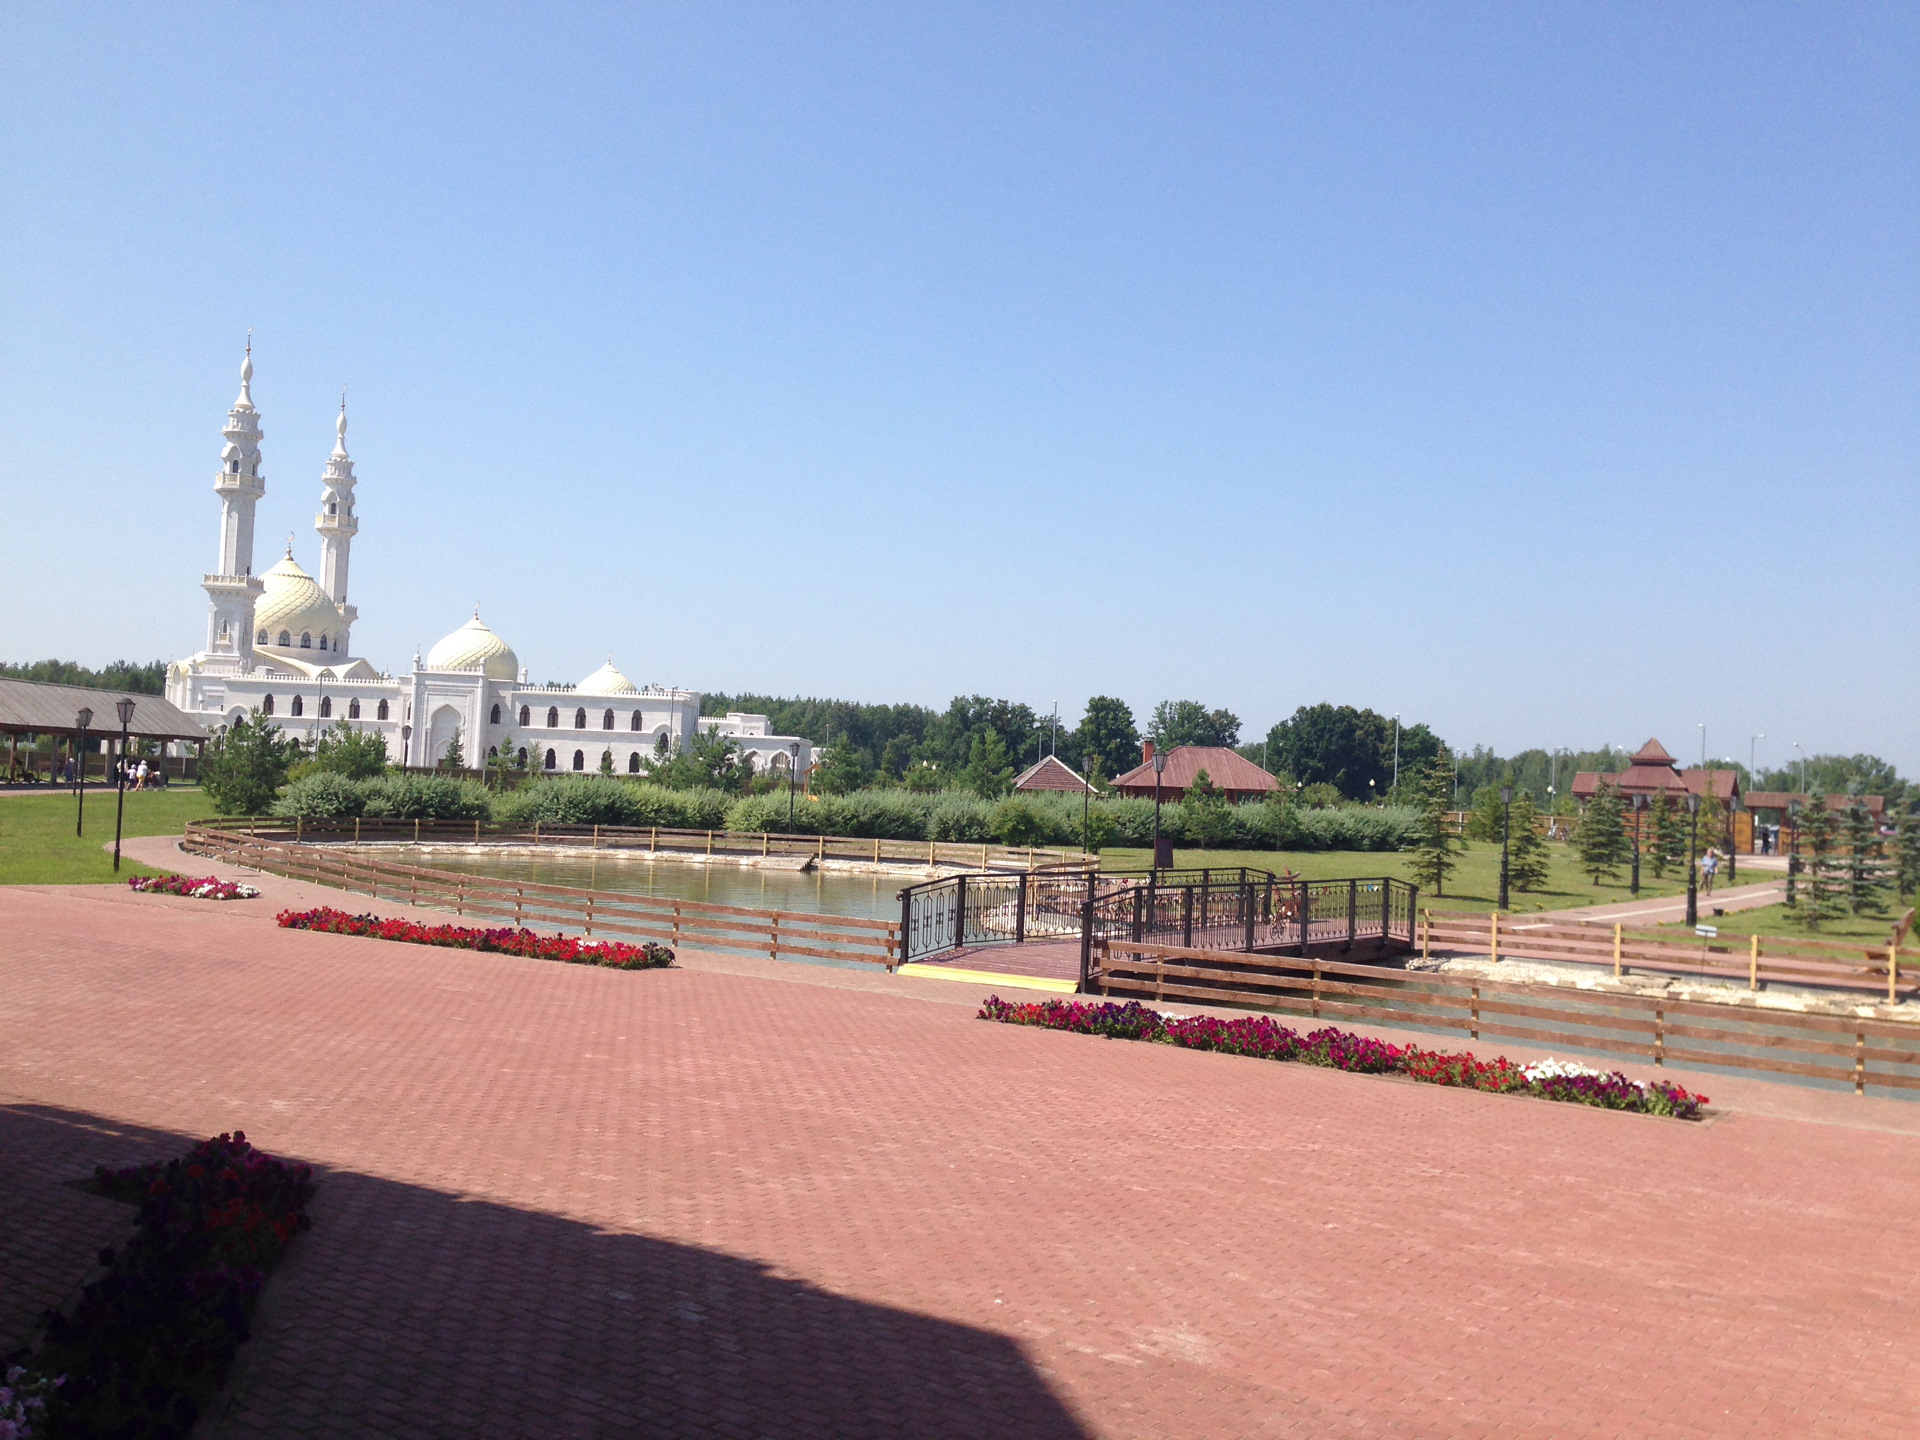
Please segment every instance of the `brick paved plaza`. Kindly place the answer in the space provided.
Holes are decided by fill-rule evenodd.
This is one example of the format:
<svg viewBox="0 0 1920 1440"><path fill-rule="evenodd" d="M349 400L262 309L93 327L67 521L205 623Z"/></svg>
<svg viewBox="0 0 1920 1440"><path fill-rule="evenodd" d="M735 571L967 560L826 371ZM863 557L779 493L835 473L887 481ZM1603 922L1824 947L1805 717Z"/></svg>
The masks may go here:
<svg viewBox="0 0 1920 1440"><path fill-rule="evenodd" d="M1703 1126L974 1022L971 985L689 955L686 969L629 974L275 929L272 911L303 888L265 879L266 899L224 906L99 889L0 891L0 1217L7 1225L0 1339L73 1284L126 1213L62 1185L95 1163L170 1154L191 1138L240 1126L261 1146L322 1168L314 1228L277 1276L210 1436L1410 1436L1911 1436L1919 1432L1915 1240L1920 1240L1920 1105L1707 1079L1700 1086L1735 1103Z"/></svg>

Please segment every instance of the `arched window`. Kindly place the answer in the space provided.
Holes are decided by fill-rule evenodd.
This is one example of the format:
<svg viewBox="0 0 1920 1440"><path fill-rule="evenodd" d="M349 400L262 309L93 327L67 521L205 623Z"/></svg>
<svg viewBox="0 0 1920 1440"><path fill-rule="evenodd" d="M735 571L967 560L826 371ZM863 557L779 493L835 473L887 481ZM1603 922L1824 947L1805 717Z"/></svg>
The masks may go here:
<svg viewBox="0 0 1920 1440"><path fill-rule="evenodd" d="M234 474L239 474L239 461L236 459L228 462L228 472Z"/></svg>
<svg viewBox="0 0 1920 1440"><path fill-rule="evenodd" d="M577 750L573 753L572 768L576 772L584 770L584 752L581 750Z"/></svg>
<svg viewBox="0 0 1920 1440"><path fill-rule="evenodd" d="M312 638L310 632L303 632L300 641L300 648L312 648Z"/></svg>
<svg viewBox="0 0 1920 1440"><path fill-rule="evenodd" d="M264 714L270 716L275 713L275 697L270 693L264 697L262 705L262 710Z"/></svg>
<svg viewBox="0 0 1920 1440"><path fill-rule="evenodd" d="M288 631L282 630L279 634L278 643L280 647L288 647L291 643L291 638Z"/></svg>
<svg viewBox="0 0 1920 1440"><path fill-rule="evenodd" d="M319 714L321 718L332 718L332 700L330 696L322 696L319 705Z"/></svg>
<svg viewBox="0 0 1920 1440"><path fill-rule="evenodd" d="M640 754L637 751L630 754L628 764L628 773L633 774L640 774L641 764Z"/></svg>
<svg viewBox="0 0 1920 1440"><path fill-rule="evenodd" d="M584 729L586 725L586 713L583 707L577 709L574 724L574 728L579 729Z"/></svg>
<svg viewBox="0 0 1920 1440"><path fill-rule="evenodd" d="M636 732L640 731L642 727L642 714L638 709L632 713L630 720L630 730Z"/></svg>
<svg viewBox="0 0 1920 1440"><path fill-rule="evenodd" d="M389 704L387 700L383 699L378 703L377 712L377 719L384 721L389 719Z"/></svg>
<svg viewBox="0 0 1920 1440"><path fill-rule="evenodd" d="M556 707L550 707L547 713L547 717L546 724L547 728L557 728L559 723L559 713ZM550 764L548 768L552 768Z"/></svg>
<svg viewBox="0 0 1920 1440"><path fill-rule="evenodd" d="M602 729L610 731L614 728L614 714L613 710L609 708L604 712Z"/></svg>
<svg viewBox="0 0 1920 1440"><path fill-rule="evenodd" d="M522 705L519 710L519 715L518 722L521 727L527 727L530 723L530 711L528 706Z"/></svg>
<svg viewBox="0 0 1920 1440"><path fill-rule="evenodd" d="M266 645L269 641L269 632L263 628L257 632L256 644L261 645Z"/></svg>
<svg viewBox="0 0 1920 1440"><path fill-rule="evenodd" d="M303 698L296 694L291 701L290 714L295 717L299 717L303 715L304 711Z"/></svg>
<svg viewBox="0 0 1920 1440"><path fill-rule="evenodd" d="M495 704L491 707L490 718L490 723L496 725L500 723L501 710L499 704Z"/></svg>
<svg viewBox="0 0 1920 1440"><path fill-rule="evenodd" d="M528 749L524 746L519 748L517 755L518 768L526 768L528 760Z"/></svg>
<svg viewBox="0 0 1920 1440"><path fill-rule="evenodd" d="M545 752L544 763L544 768L548 770L556 769L557 758L554 750L550 748Z"/></svg>
<svg viewBox="0 0 1920 1440"><path fill-rule="evenodd" d="M320 650L325 651L329 649L329 636L326 632L320 636L318 647Z"/></svg>
<svg viewBox="0 0 1920 1440"><path fill-rule="evenodd" d="M357 720L361 718L361 709L360 702L357 697L350 699L348 709L348 719Z"/></svg>
<svg viewBox="0 0 1920 1440"><path fill-rule="evenodd" d="M490 761L498 758L498 746L489 746L487 754Z"/></svg>

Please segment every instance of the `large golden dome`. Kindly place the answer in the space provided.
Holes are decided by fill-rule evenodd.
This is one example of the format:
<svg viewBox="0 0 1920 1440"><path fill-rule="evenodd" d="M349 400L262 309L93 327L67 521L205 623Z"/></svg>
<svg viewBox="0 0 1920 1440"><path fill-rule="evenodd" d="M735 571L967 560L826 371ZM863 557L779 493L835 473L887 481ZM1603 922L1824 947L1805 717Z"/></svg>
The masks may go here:
<svg viewBox="0 0 1920 1440"><path fill-rule="evenodd" d="M339 608L318 584L288 555L263 574L264 590L255 607L256 643L268 648L283 649L321 648L324 636L326 648L332 649L345 622ZM267 639L259 642L257 632L265 632ZM302 647L302 636L308 637L308 646Z"/></svg>
<svg viewBox="0 0 1920 1440"><path fill-rule="evenodd" d="M426 667L433 669L465 669L482 668L487 678L510 682L518 679L520 666L515 652L482 622L477 613L470 621L435 644L426 658Z"/></svg>

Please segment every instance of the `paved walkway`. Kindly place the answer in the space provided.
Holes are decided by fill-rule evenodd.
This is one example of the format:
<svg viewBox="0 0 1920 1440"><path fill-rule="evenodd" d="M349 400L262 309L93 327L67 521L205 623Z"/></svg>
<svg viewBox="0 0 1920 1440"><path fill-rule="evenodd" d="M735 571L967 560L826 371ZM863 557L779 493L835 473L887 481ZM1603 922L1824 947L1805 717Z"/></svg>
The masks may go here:
<svg viewBox="0 0 1920 1440"><path fill-rule="evenodd" d="M1687 897L1683 894L1600 905L1539 912L1513 918L1512 927L1519 930L1538 922L1653 925L1684 921ZM1784 879L1728 887L1719 885L1711 896L1702 891L1697 895L1697 913L1701 920L1710 922L1715 908L1728 912L1762 908L1784 900Z"/></svg>
<svg viewBox="0 0 1920 1440"><path fill-rule="evenodd" d="M969 985L737 957L686 956L686 969L629 974L275 929L270 914L300 887L267 878L267 900L219 905L92 887L0 890L0 1187L19 1213L69 1214L63 1179L238 1125L264 1146L324 1167L315 1228L273 1284L225 1406L201 1440L320 1435L551 1436L1910 1436L1920 1366L1905 1338L1920 1286L1909 1256L1920 1237L1920 1107L1745 1081L1704 1081L1724 1112L1701 1126L975 1022ZM44 1264L34 1294L59 1288Z"/></svg>

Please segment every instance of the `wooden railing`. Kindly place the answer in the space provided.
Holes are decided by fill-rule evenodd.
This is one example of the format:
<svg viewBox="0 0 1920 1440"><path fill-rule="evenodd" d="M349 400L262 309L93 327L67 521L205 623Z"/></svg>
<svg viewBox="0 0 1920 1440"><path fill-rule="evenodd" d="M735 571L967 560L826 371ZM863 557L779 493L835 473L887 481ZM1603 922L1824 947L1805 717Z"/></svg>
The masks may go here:
<svg viewBox="0 0 1920 1440"><path fill-rule="evenodd" d="M1632 970L1739 980L1755 991L1766 982L1884 992L1889 1004L1917 989L1913 966L1904 969L1899 938L1879 946L1791 937L1707 937L1615 924L1533 921L1509 915L1425 910L1422 918L1421 953L1424 959L1434 950L1467 950L1496 960L1525 959L1610 966L1616 978Z"/></svg>
<svg viewBox="0 0 1920 1440"><path fill-rule="evenodd" d="M478 876L394 862L363 851L289 843L196 824L181 843L185 851L253 869L390 901L449 910L458 916L494 919L526 927L553 926L695 948L751 952L775 959L795 955L897 967L900 955L898 922L799 912L773 911Z"/></svg>
<svg viewBox="0 0 1920 1440"><path fill-rule="evenodd" d="M1020 847L971 842L893 840L613 825L506 825L480 820L408 820L351 818L328 820L231 817L194 822L199 826L266 839L304 843L513 843L733 857L804 857L881 864L989 869L1027 869L1070 863L1095 863L1078 850L1054 847Z"/></svg>
<svg viewBox="0 0 1920 1440"><path fill-rule="evenodd" d="M1277 959L1096 939L1090 989L1101 996L1253 1007L1322 1019L1350 1019L1462 1031L1474 1040L1501 1035L1543 1049L1572 1047L1637 1058L1761 1071L1849 1083L1861 1094L1867 1085L1920 1090L1920 1025L1547 986L1482 981L1311 958Z"/></svg>

